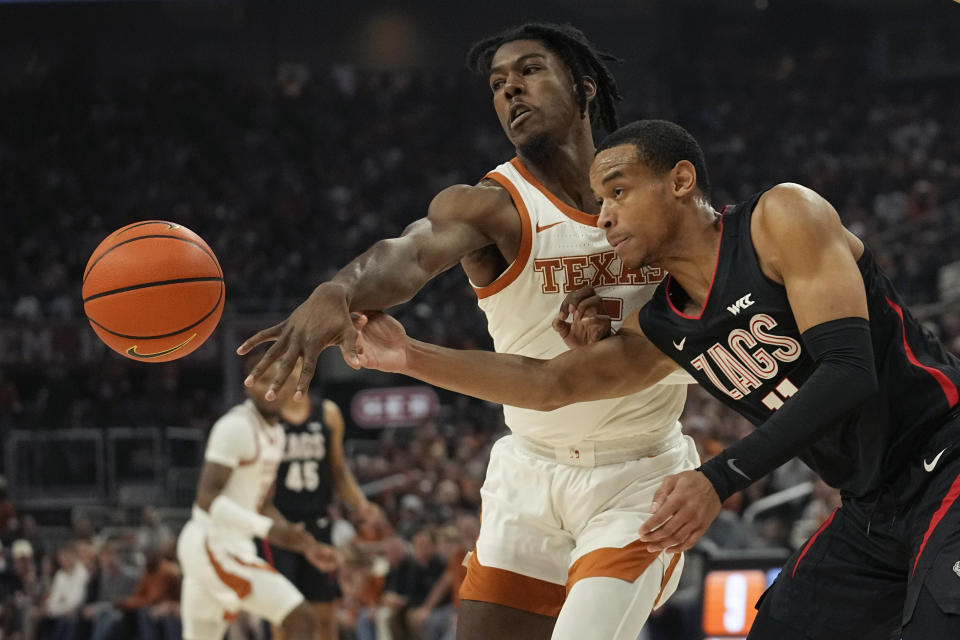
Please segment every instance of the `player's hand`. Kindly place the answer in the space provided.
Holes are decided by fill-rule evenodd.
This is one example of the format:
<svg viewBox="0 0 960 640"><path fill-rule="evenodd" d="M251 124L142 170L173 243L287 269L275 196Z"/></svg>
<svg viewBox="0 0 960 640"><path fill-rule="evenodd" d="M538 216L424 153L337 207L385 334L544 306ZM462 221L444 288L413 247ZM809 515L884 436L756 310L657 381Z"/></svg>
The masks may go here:
<svg viewBox="0 0 960 640"><path fill-rule="evenodd" d="M276 361L280 362L279 370L265 395L267 400L274 400L277 391L293 371L299 358L304 359L295 397L299 397L306 392L315 372L320 353L329 346L338 345L347 364L357 368L356 340L357 334L352 321L343 287L330 283L323 283L281 323L260 331L242 343L237 350L238 355L244 355L256 346L265 342L274 342L244 381L249 388Z"/></svg>
<svg viewBox="0 0 960 640"><path fill-rule="evenodd" d="M652 515L640 528L640 540L648 543L647 547L650 552L659 552L667 549L674 553L690 549L698 541L721 510L721 501L709 480L699 471L692 470L665 477L653 498L651 509Z"/></svg>
<svg viewBox="0 0 960 640"><path fill-rule="evenodd" d="M313 536L305 530L305 525L302 523L292 523L282 520L275 520L273 525L268 533L267 540L271 543L283 548L299 552L303 552L310 546L316 542Z"/></svg>
<svg viewBox="0 0 960 640"><path fill-rule="evenodd" d="M417 631L421 629L432 611L429 608L422 606L410 610L408 613L408 620L412 628Z"/></svg>
<svg viewBox="0 0 960 640"><path fill-rule="evenodd" d="M561 304L560 310L552 325L568 347L573 348L594 343L611 335L611 319L606 313L602 299L592 287L586 287L572 292L566 296Z"/></svg>
<svg viewBox="0 0 960 640"><path fill-rule="evenodd" d="M333 547L317 541L314 542L302 551L305 558L319 570L325 572L335 571L339 566L341 562L341 554Z"/></svg>
<svg viewBox="0 0 960 640"><path fill-rule="evenodd" d="M406 349L408 338L402 325L395 318L375 311L363 314L355 314L355 327L358 332L356 347L359 366L389 372L402 372L406 366Z"/></svg>
<svg viewBox="0 0 960 640"><path fill-rule="evenodd" d="M379 505L369 501L357 510L357 515L363 522L368 524L376 530L380 530L380 528L389 526L389 522L385 514Z"/></svg>

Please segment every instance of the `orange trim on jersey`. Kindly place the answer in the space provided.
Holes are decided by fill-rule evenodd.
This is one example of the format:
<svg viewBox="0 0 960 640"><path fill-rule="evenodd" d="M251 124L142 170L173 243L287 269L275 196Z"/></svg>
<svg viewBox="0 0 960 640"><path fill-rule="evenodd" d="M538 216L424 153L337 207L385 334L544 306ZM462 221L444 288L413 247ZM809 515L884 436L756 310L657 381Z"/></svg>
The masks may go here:
<svg viewBox="0 0 960 640"><path fill-rule="evenodd" d="M501 291L514 281L521 274L529 259L532 247L532 232L530 215L518 191L509 179L497 172L490 172L484 177L494 181L508 191L521 219L521 241L517 256L511 265L500 276L487 286L474 288L479 300L483 299Z"/></svg>
<svg viewBox="0 0 960 640"><path fill-rule="evenodd" d="M558 198L541 183L522 163L516 156L510 162L514 167L523 177L528 182L537 189L555 205L564 215L573 220L591 227L596 227L597 215L584 212L565 203Z"/></svg>
<svg viewBox="0 0 960 640"><path fill-rule="evenodd" d="M460 600L470 600L501 605L550 617L557 617L565 599L566 593L564 586L544 581L501 569L481 565L475 552L468 555L466 575L460 588Z"/></svg>
<svg viewBox="0 0 960 640"><path fill-rule="evenodd" d="M637 540L619 548L606 547L594 550L580 557L569 569L566 587L568 593L574 584L580 580L591 577L610 577L632 582L636 580L652 563L659 556L661 552L651 553L646 548L648 543Z"/></svg>
<svg viewBox="0 0 960 640"><path fill-rule="evenodd" d="M660 590L654 602L654 609L658 605L666 587L676 568L682 555L681 553L673 554L673 557L667 567L663 577Z"/></svg>
<svg viewBox="0 0 960 640"><path fill-rule="evenodd" d="M204 545L207 555L216 574L221 581L236 593L240 599L247 597L252 591L252 586L250 582L242 577L228 572L223 568L217 560L206 541L205 540Z"/></svg>
<svg viewBox="0 0 960 640"><path fill-rule="evenodd" d="M231 558L238 564L246 567L268 571L274 573L278 573L276 569L271 565L265 562L247 562L236 556L231 553Z"/></svg>
<svg viewBox="0 0 960 640"><path fill-rule="evenodd" d="M225 610L223 614L223 621L229 624L235 620L239 615L239 611L227 611Z"/></svg>

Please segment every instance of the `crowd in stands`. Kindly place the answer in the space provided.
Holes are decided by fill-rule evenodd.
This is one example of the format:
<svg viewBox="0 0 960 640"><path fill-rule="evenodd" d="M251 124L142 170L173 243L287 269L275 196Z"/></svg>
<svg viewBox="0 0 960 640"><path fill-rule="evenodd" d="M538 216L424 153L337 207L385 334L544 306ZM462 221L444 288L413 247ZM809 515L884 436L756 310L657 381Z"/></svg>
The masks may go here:
<svg viewBox="0 0 960 640"><path fill-rule="evenodd" d="M78 281L89 253L111 230L138 219L173 219L197 231L217 252L227 280L228 314L287 313L318 283L379 238L394 235L425 211L432 195L449 184L474 181L512 154L495 122L483 82L454 72L372 73L338 65L268 87L223 72L177 72L105 79L27 75L0 92L0 144L0 323L26 325L40 321L82 321ZM664 78L654 97L628 86L621 120L653 115L678 120L703 141L717 208L781 180L809 185L830 199L847 225L867 242L898 289L954 351L960 351L960 312L938 280L940 267L960 259L960 84L953 82L880 83L870 78L863 55L837 45L814 47L802 57L761 41L752 67L737 66L730 50L710 48L706 38L685 54L700 61L695 73ZM343 638L448 638L454 625L460 561L476 536L479 495L490 445L506 431L499 408L461 397L446 404L434 419L418 428L388 430L347 452L361 485L399 477L374 496L389 518L389 531L336 511L345 560L341 573ZM0 638L100 639L137 636L144 640L178 638L178 575L171 543L177 534L145 511L142 527L94 527L82 520L57 545L38 536L31 513L19 513L2 486L0 503ZM145 372L111 353L96 365L61 362L42 371L17 364L0 370L0 438L11 429L177 424L206 430L222 411L219 362L200 372L163 365ZM789 504L748 528L737 515L760 497L814 478L802 466L790 464L730 499L706 539L719 547L798 546L838 501L837 494L816 481L810 499ZM413 336L456 347L489 348L490 342L470 288L458 268L438 278L398 313ZM753 428L692 388L682 422L706 459ZM666 613L651 620L651 637L689 638L691 617ZM236 634L263 634L257 623L239 621ZM687 585L696 583L696 569L688 564ZM674 608L692 606L679 591Z"/></svg>

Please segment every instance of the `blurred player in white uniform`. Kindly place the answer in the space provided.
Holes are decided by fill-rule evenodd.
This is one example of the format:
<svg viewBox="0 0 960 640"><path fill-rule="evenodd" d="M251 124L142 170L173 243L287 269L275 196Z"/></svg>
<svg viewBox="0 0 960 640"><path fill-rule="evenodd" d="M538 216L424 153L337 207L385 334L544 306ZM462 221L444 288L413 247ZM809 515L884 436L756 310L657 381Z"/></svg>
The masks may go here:
<svg viewBox="0 0 960 640"><path fill-rule="evenodd" d="M274 478L284 450L284 431L278 421L279 409L295 390L295 384L282 388L275 401L265 401L267 384L247 388L248 399L230 410L215 423L209 436L192 516L179 537L177 551L184 576L181 599L184 640L220 640L231 621L242 609L282 626L287 638L311 638L316 617L296 587L257 556L253 538L260 537L275 545L302 553L321 569L330 570L336 567L337 555L333 549L317 541L299 524L289 523L273 506Z"/></svg>

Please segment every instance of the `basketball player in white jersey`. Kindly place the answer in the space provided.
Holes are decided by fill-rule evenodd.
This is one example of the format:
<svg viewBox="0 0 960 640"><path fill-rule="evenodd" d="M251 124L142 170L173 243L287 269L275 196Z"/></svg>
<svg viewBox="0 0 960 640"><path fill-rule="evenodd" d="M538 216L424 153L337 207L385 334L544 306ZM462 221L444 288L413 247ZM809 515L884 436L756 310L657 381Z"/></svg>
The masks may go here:
<svg viewBox="0 0 960 640"><path fill-rule="evenodd" d="M242 354L263 341L276 341L246 381L250 385L271 377L271 389L279 389L301 356L304 362L297 393L307 390L320 350L337 343L348 362L357 365L351 310L382 309L408 300L432 277L460 262L476 291L497 351L546 358L566 349L550 325L565 294L590 283L608 300L608 310L617 327L625 311L646 303L663 273L626 270L594 224L598 207L587 178L594 152L591 121L611 130L617 126L613 102L620 98L604 59L578 30L568 26L527 24L476 44L468 56L470 66L487 77L500 122L518 157L497 167L475 186L456 185L435 196L425 218L410 225L401 237L379 242L318 288L287 320L250 338L237 350ZM677 385L661 385L640 394L543 413L505 406L506 423L513 432L494 445L482 491L482 526L461 590L458 636L461 640L492 638L579 640L585 638L635 640L648 614L674 591L682 561L681 555L646 552L636 533L648 516L653 495L663 476L694 468L698 462L692 442L681 435L678 420L685 397L686 377ZM278 361L280 375L265 375L266 366Z"/></svg>
<svg viewBox="0 0 960 640"><path fill-rule="evenodd" d="M184 640L220 640L230 622L242 609L282 626L287 638L312 638L315 624L314 613L295 586L257 556L252 537L265 538L275 545L303 553L323 571L336 568L337 554L331 548L318 542L299 524L290 523L281 516L272 503L276 471L284 450L284 431L278 420L280 406L295 393L293 384L282 387L273 402L265 400L266 383L247 388L248 400L231 409L214 424L209 436L191 519L182 530L178 541L177 552L184 576L181 597Z"/></svg>

